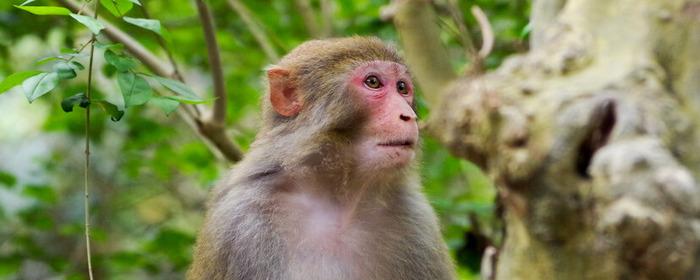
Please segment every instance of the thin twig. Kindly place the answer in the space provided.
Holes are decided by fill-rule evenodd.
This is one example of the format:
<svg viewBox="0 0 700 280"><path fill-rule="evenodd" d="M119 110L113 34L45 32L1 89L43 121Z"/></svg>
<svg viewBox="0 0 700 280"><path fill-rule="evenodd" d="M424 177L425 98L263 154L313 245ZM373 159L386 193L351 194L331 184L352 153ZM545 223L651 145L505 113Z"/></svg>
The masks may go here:
<svg viewBox="0 0 700 280"><path fill-rule="evenodd" d="M325 0L320 0L321 16L321 37L332 37L334 32L333 25L333 1Z"/></svg>
<svg viewBox="0 0 700 280"><path fill-rule="evenodd" d="M211 70L214 87L214 92L216 99L214 105L212 117L212 121L219 123L225 123L226 113L227 98L224 80L223 70L220 58L220 52L216 37L214 24L212 15L208 7L203 0L195 0L197 9L201 22Z"/></svg>
<svg viewBox="0 0 700 280"><path fill-rule="evenodd" d="M166 54L173 70L171 77L178 80L183 83L186 83L185 80L180 71L177 63L175 60L171 50L165 40L161 35L153 33L154 36L161 47ZM183 104L183 109L187 111L192 110L194 111L193 116L201 116L201 113L197 105L193 105ZM140 5L144 18L151 19L151 17L146 6L148 2L144 2Z"/></svg>
<svg viewBox="0 0 700 280"><path fill-rule="evenodd" d="M279 55L275 49L269 38L251 12L241 1L237 0L228 0L228 2L231 7L241 18L248 28L251 33L266 55L270 61L275 62L279 61Z"/></svg>
<svg viewBox="0 0 700 280"><path fill-rule="evenodd" d="M295 0L294 2L297 9L303 20L305 26L307 30L310 37L317 38L321 36L321 32L319 28L309 0Z"/></svg>
<svg viewBox="0 0 700 280"><path fill-rule="evenodd" d="M478 23L482 34L482 45L479 51L479 57L486 58L490 54L493 48L494 44L494 34L490 23L485 13L477 6L472 6L471 11L472 15L474 16Z"/></svg>
<svg viewBox="0 0 700 280"><path fill-rule="evenodd" d="M93 280L93 272L91 260L90 234L89 211L89 179L90 157L90 108L89 104L91 100L92 78L94 54L95 40L96 35L93 33L90 45L91 45L88 69L88 76L86 93L86 97L88 101L88 105L85 111L85 144L84 189L84 213L85 233L86 255L89 275L89 279ZM99 3L95 1L94 19L97 19Z"/></svg>
<svg viewBox="0 0 700 280"><path fill-rule="evenodd" d="M207 5L201 0L196 0L196 5L202 26L210 64L214 86L215 101L211 119L199 122L200 132L205 135L218 147L228 159L234 162L242 159L242 153L238 147L229 139L225 132L225 127L227 104L227 98L225 88L223 71L220 58L220 53L216 38L213 18Z"/></svg>
<svg viewBox="0 0 700 280"><path fill-rule="evenodd" d="M449 0L447 3L448 6L447 9L451 16L459 31L459 38L462 44L465 49L467 56L471 58L472 61L478 60L478 54L474 43L471 37L471 34L468 28L464 22L463 16L459 8L459 5L456 0Z"/></svg>
<svg viewBox="0 0 700 280"><path fill-rule="evenodd" d="M435 12L430 1L420 0L393 0L391 4L395 6L395 12L393 18L394 24L404 47L406 59L421 88L427 103L432 106L439 105L442 98L443 89L447 86L457 77L453 71L447 50L440 40L440 30Z"/></svg>
<svg viewBox="0 0 700 280"><path fill-rule="evenodd" d="M83 50L89 45L93 45L93 41L94 43L96 39L95 36L92 36L90 40L89 40L80 47L76 52L78 54L82 53ZM77 56L73 55L75 56L71 56L67 59L65 59L66 62L70 62Z"/></svg>
<svg viewBox="0 0 700 280"><path fill-rule="evenodd" d="M169 47L167 45L163 37L158 34L153 33L154 36L163 50L166 54L170 63L170 64L173 69L172 77L183 82L184 84L184 78L179 71L178 66ZM149 2L145 1L139 5L145 19L151 19L150 13L149 13L146 5Z"/></svg>
<svg viewBox="0 0 700 280"><path fill-rule="evenodd" d="M76 13L76 14L81 15L82 15L84 9L89 3L89 1L85 1L80 8Z"/></svg>
<svg viewBox="0 0 700 280"><path fill-rule="evenodd" d="M470 66L467 70L468 73L475 74L482 73L484 70L484 66L483 57L480 56L476 47L470 31L464 21L463 15L459 7L458 0L448 0L446 8L457 28L458 37L465 49L465 53L471 62Z"/></svg>

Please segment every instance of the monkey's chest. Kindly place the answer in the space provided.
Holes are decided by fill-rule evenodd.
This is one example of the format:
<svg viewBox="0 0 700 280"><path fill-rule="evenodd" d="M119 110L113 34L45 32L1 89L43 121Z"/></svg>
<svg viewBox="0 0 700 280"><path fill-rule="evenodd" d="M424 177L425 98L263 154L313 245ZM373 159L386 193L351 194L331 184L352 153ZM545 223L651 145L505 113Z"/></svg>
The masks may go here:
<svg viewBox="0 0 700 280"><path fill-rule="evenodd" d="M376 250L371 249L374 238L369 226L374 218L369 217L361 222L350 215L353 215L348 209L323 201L301 197L299 201L293 201L296 205L289 208L283 227L288 259L289 279L308 279L308 275L326 275L317 279L360 279L371 263Z"/></svg>
<svg viewBox="0 0 700 280"><path fill-rule="evenodd" d="M365 230L362 223L358 223L352 216L351 210L320 200L313 200L303 197L298 201L293 201L298 204L287 209L287 215L282 227L287 234L286 243L294 253L303 257L304 255L313 256L319 255L324 256L334 256L343 257L357 250L360 245L361 235Z"/></svg>
<svg viewBox="0 0 700 280"><path fill-rule="evenodd" d="M308 279L310 274L318 277L314 279L367 279L364 275L373 258L374 250L370 249L368 239L362 237L367 234L361 226L353 224L344 225L342 218L333 213L313 213L305 219L301 219L295 230L298 234L292 234L287 241L288 257L289 279Z"/></svg>

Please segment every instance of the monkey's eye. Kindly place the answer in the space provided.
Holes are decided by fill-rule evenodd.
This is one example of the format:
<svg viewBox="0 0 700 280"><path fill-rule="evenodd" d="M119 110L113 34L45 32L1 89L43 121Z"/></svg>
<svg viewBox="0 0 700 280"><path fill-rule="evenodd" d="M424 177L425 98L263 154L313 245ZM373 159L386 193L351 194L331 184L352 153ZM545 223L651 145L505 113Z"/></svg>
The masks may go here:
<svg viewBox="0 0 700 280"><path fill-rule="evenodd" d="M408 93L408 88L407 84L403 81L398 81L396 87L398 92L403 95L407 95Z"/></svg>
<svg viewBox="0 0 700 280"><path fill-rule="evenodd" d="M381 87L382 85L382 84L378 77L374 76L375 75L370 75L364 80L364 84L368 87L373 89L377 89Z"/></svg>

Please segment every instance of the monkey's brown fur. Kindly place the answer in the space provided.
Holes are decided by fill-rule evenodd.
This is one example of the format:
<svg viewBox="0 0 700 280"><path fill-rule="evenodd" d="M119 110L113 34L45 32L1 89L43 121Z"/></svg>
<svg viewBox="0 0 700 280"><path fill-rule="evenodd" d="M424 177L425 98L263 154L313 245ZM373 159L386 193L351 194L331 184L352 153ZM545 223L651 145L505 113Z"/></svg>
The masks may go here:
<svg viewBox="0 0 700 280"><path fill-rule="evenodd" d="M264 125L247 155L212 192L205 222L198 237L193 263L188 273L188 279L251 279L398 279L454 279L453 267L441 237L436 217L420 190L420 184L414 165L377 175L357 174L351 146L367 118L364 109L347 87L348 73L361 63L379 60L403 63L395 51L374 38L353 37L351 38L309 41L296 48L274 66L290 70L289 83L297 90L303 102L302 110L295 117L285 117L272 110L268 96L263 100ZM281 199L295 189L295 181L311 181L324 188L313 192L331 193L333 202L339 205L354 205L343 245L329 246L328 252L306 252L303 247L309 242L294 242L299 239L297 227L300 217Z"/></svg>

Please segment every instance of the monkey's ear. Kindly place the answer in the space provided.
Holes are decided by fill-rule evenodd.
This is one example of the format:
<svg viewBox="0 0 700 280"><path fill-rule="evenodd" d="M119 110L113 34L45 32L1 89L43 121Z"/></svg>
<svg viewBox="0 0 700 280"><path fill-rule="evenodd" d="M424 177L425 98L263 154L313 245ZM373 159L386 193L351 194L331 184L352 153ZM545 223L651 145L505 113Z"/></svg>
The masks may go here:
<svg viewBox="0 0 700 280"><path fill-rule="evenodd" d="M272 68L267 70L267 74L269 83L270 99L273 109L282 116L289 117L297 115L301 109L302 105L302 101L290 78L290 74L289 70L282 68Z"/></svg>

